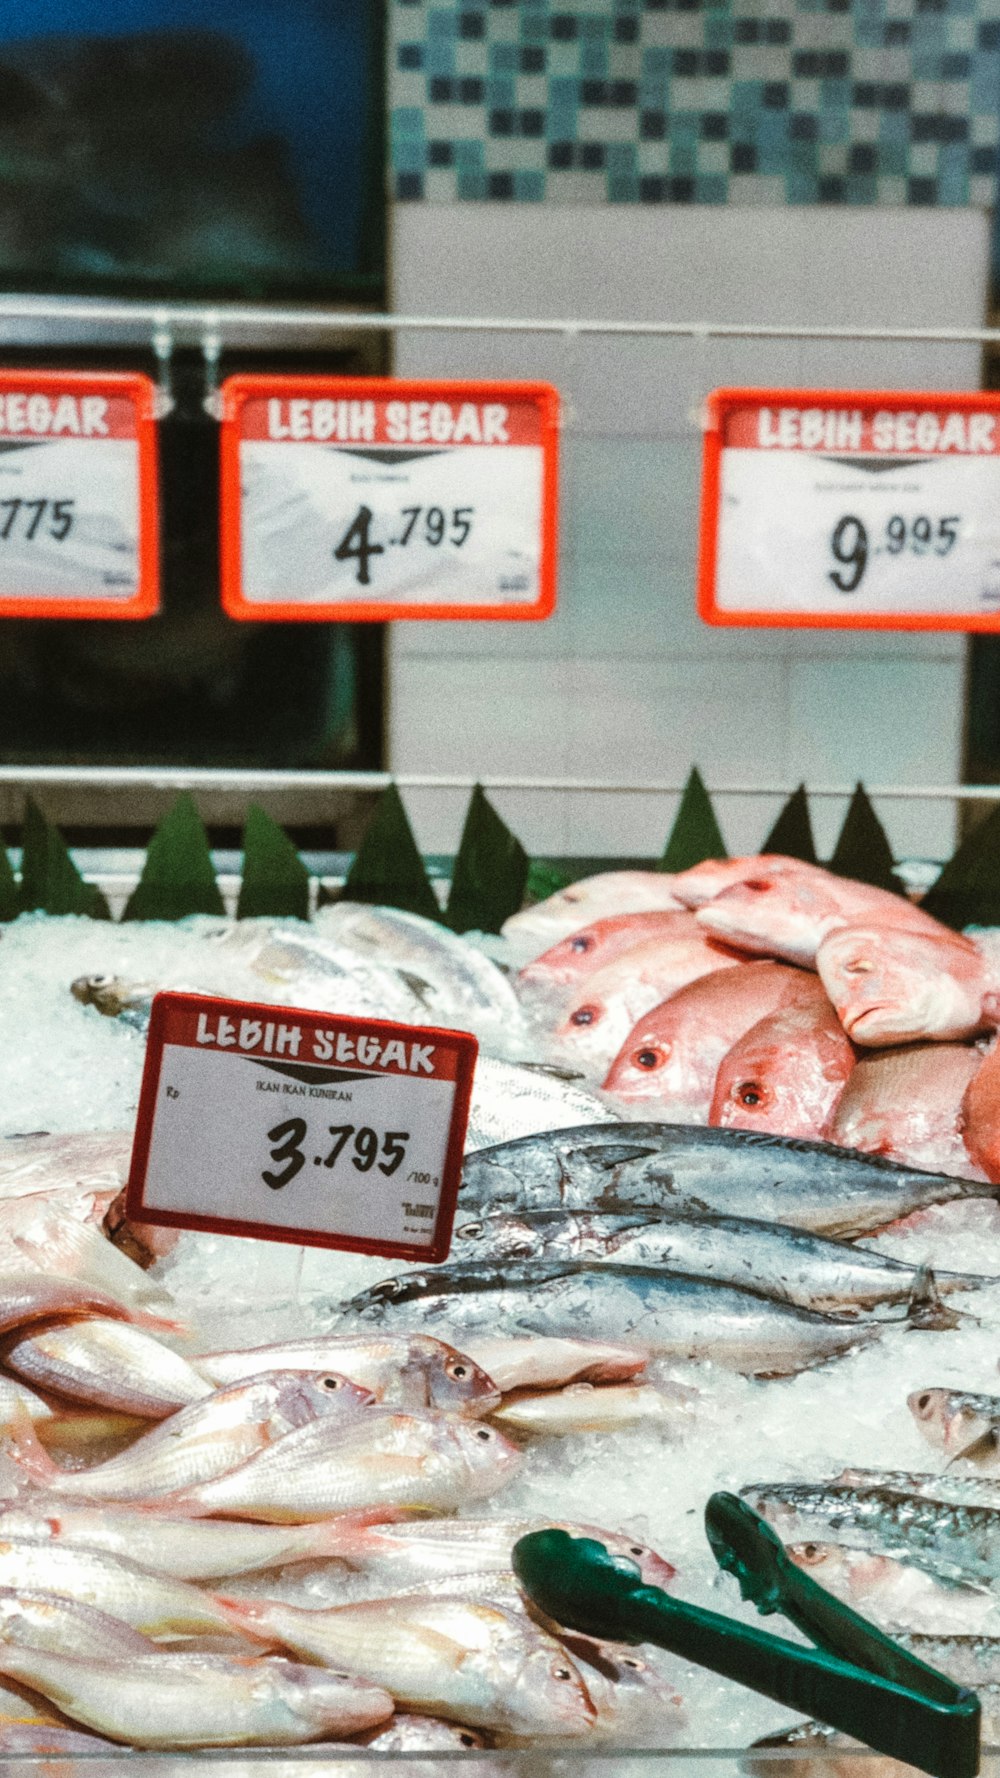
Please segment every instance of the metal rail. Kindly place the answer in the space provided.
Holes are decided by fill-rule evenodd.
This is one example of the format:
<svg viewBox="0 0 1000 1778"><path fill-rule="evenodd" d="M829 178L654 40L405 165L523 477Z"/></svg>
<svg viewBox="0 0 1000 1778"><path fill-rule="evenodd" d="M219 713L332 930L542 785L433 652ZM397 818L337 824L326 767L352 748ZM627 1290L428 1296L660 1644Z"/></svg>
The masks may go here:
<svg viewBox="0 0 1000 1778"><path fill-rule="evenodd" d="M588 335L620 337L773 340L809 340L970 344L1000 344L1000 328L822 326L808 323L764 324L717 321L644 321L573 317L418 316L322 307L229 303L204 304L9 294L0 295L0 338L24 327L43 329L47 341L56 334L78 340L83 332L115 330L172 345L196 344L213 347L283 334L301 337L348 332L384 332L548 334L570 338Z"/></svg>
<svg viewBox="0 0 1000 1778"><path fill-rule="evenodd" d="M254 770L144 766L103 767L0 764L0 789L86 789L114 792L150 790L215 794L233 793L251 796L301 791L319 796L340 793L378 793L393 783L401 790L470 791L477 782L486 790L548 793L679 796L686 786L679 780L636 781L512 775L439 774L375 771ZM879 800L1000 801L1000 784L908 785L866 785L868 796ZM712 796L743 797L789 797L798 786L790 783L720 784L707 786ZM818 798L844 798L853 795L854 783L807 785L807 795Z"/></svg>

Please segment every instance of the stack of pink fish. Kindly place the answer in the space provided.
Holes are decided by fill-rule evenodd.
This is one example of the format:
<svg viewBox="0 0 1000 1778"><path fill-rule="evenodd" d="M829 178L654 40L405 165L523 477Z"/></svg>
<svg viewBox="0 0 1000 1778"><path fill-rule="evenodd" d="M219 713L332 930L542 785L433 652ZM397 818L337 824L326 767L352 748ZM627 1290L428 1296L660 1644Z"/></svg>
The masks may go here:
<svg viewBox="0 0 1000 1778"><path fill-rule="evenodd" d="M905 898L791 858L761 855L703 863L677 875L630 872L589 879L508 923L507 932L557 941L521 971L518 984L529 1003L560 1006L552 1038L560 1060L576 1062L624 1117L714 1124L831 1141L925 1168L1000 1182L1000 957L947 928Z"/></svg>

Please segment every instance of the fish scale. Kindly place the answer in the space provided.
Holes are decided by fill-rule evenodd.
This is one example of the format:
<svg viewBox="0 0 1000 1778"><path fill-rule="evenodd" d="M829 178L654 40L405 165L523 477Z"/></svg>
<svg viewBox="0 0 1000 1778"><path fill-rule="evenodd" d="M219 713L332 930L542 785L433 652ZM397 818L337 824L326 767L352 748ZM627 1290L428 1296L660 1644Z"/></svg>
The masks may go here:
<svg viewBox="0 0 1000 1778"><path fill-rule="evenodd" d="M859 1489L837 1485L755 1484L742 1488L739 1493L788 1541L816 1540L839 1541L906 1559L944 1577L996 1585L1000 1580L1000 1510L991 1507L935 1500L885 1489Z"/></svg>

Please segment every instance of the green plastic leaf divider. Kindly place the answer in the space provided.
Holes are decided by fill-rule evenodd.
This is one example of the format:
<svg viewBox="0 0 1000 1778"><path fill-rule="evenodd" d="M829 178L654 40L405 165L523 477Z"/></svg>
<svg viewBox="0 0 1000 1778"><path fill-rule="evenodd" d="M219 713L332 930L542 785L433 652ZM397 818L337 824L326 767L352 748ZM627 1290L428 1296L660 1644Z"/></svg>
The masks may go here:
<svg viewBox="0 0 1000 1778"><path fill-rule="evenodd" d="M529 861L525 889L525 899L530 904L545 900L568 886L572 879L568 873L545 859Z"/></svg>
<svg viewBox="0 0 1000 1778"><path fill-rule="evenodd" d="M141 877L126 906L122 918L172 920L196 913L223 914L225 909L213 869L207 835L192 796L183 791L160 822L149 843Z"/></svg>
<svg viewBox="0 0 1000 1778"><path fill-rule="evenodd" d="M0 834L0 923L14 919L22 911L18 883L12 868L6 848Z"/></svg>
<svg viewBox="0 0 1000 1778"><path fill-rule="evenodd" d="M901 887L893 872L893 855L885 832L864 789L859 780L851 800L829 867L835 873L886 890L902 893Z"/></svg>
<svg viewBox="0 0 1000 1778"><path fill-rule="evenodd" d="M1000 925L1000 807L997 807L968 834L921 903L922 909L946 924L958 929L968 925Z"/></svg>
<svg viewBox="0 0 1000 1778"><path fill-rule="evenodd" d="M728 855L707 790L697 768L692 768L660 865L664 872L679 872L708 859L725 859Z"/></svg>
<svg viewBox="0 0 1000 1778"><path fill-rule="evenodd" d="M240 893L237 906L237 918L261 917L291 917L305 921L309 916L310 876L294 845L284 830L258 804L250 804L246 816L243 841L244 851Z"/></svg>
<svg viewBox="0 0 1000 1778"><path fill-rule="evenodd" d="M521 908L528 876L528 857L522 845L489 802L479 783L473 788L454 865L446 918L449 926L459 934L471 929L498 933L505 920Z"/></svg>
<svg viewBox="0 0 1000 1778"><path fill-rule="evenodd" d="M59 830L48 821L31 796L26 799L22 838L22 873L18 900L21 911L40 910L52 915L76 914L105 919L111 918L106 899L97 887L86 882L74 864Z"/></svg>
<svg viewBox="0 0 1000 1778"><path fill-rule="evenodd" d="M776 854L816 864L817 856L804 782L799 784L779 813L761 848L763 854Z"/></svg>
<svg viewBox="0 0 1000 1778"><path fill-rule="evenodd" d="M340 899L395 907L440 922L442 915L414 837L405 809L395 784L391 783L383 793L349 870Z"/></svg>

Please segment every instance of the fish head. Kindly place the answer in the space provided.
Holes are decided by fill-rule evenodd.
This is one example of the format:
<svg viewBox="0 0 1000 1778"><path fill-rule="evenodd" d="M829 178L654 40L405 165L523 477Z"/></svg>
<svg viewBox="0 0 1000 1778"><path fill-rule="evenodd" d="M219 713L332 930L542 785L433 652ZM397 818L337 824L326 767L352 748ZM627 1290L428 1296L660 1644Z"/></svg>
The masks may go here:
<svg viewBox="0 0 1000 1778"><path fill-rule="evenodd" d="M410 1343L410 1354L406 1368L420 1370L424 1383L427 1407L471 1418L489 1414L500 1404L501 1392L488 1374L468 1356L443 1342L428 1336L414 1336Z"/></svg>
<svg viewBox="0 0 1000 1778"><path fill-rule="evenodd" d="M622 922L611 919L593 922L566 936L521 969L517 978L519 986L531 988L573 984L582 975L589 972L596 954L602 946L605 928L619 926Z"/></svg>
<svg viewBox="0 0 1000 1778"><path fill-rule="evenodd" d="M315 1738L348 1734L373 1727L391 1718L395 1708L393 1699L387 1691L372 1682L329 1667L312 1666L273 1657L259 1664L262 1683L270 1683L295 1719L309 1723L316 1731Z"/></svg>
<svg viewBox="0 0 1000 1778"><path fill-rule="evenodd" d="M677 1578L677 1570L672 1564L640 1540L625 1533L615 1533L599 1527L584 1526L574 1529L574 1534L594 1539L604 1544L611 1556L625 1558L639 1567L644 1584L668 1590Z"/></svg>
<svg viewBox="0 0 1000 1778"><path fill-rule="evenodd" d="M617 1101L640 1104L647 1102L668 1106L674 1121L704 1122L707 1117L714 1067L708 1071L701 1065L700 1044L691 1042L680 1021L674 1019L671 1002L667 1001L636 1024L615 1057L603 1082L602 1091Z"/></svg>
<svg viewBox="0 0 1000 1778"><path fill-rule="evenodd" d="M581 1671L563 1647L546 1635L520 1645L514 1644L504 1666L503 1701L509 1724L515 1735L544 1736L548 1738L575 1738L593 1733L598 1714Z"/></svg>
<svg viewBox="0 0 1000 1778"><path fill-rule="evenodd" d="M907 1404L922 1435L933 1446L953 1454L959 1453L985 1434L993 1423L988 1416L980 1411L972 1398L962 1392L937 1387L914 1391L907 1398Z"/></svg>
<svg viewBox="0 0 1000 1778"><path fill-rule="evenodd" d="M81 1003L93 1006L107 1017L117 1017L127 1009L142 1004L151 999L155 991L151 984L131 981L127 978L110 974L95 974L76 978L71 984L71 993Z"/></svg>
<svg viewBox="0 0 1000 1778"><path fill-rule="evenodd" d="M288 1371L265 1374L259 1381L266 1386L263 1393L270 1394L271 1407L269 1419L277 1434L297 1428L317 1419L331 1416L351 1420L376 1404L376 1398L372 1391L333 1371L311 1373Z"/></svg>
<svg viewBox="0 0 1000 1778"><path fill-rule="evenodd" d="M684 1722L683 1701L672 1684L634 1649L562 1632L559 1637L578 1667L596 1711L598 1732L612 1733L625 1745L661 1745L675 1734Z"/></svg>
<svg viewBox="0 0 1000 1778"><path fill-rule="evenodd" d="M598 1074L604 1070L627 1036L633 1022L627 1007L627 987L605 991L596 980L584 985L554 1033L553 1043L564 1057L574 1059L582 1066Z"/></svg>
<svg viewBox="0 0 1000 1778"><path fill-rule="evenodd" d="M869 1596L873 1590L894 1577L899 1566L893 1558L858 1548L825 1542L808 1541L786 1544L786 1553L792 1561L839 1597L856 1597L862 1600Z"/></svg>
<svg viewBox="0 0 1000 1778"><path fill-rule="evenodd" d="M702 928L740 949L759 955L772 955L811 967L819 944L833 926L845 923L839 903L823 882L808 876L771 874L764 870L734 885L700 908L695 917Z"/></svg>
<svg viewBox="0 0 1000 1778"><path fill-rule="evenodd" d="M476 1423L456 1421L446 1427L447 1435L459 1452L465 1473L466 1483L470 1497L483 1497L499 1491L520 1469L523 1459L520 1450L495 1427Z"/></svg>
<svg viewBox="0 0 1000 1778"><path fill-rule="evenodd" d="M544 1245L543 1235L514 1214L494 1220L489 1218L464 1224L454 1230L453 1239L455 1258L465 1262L533 1258L541 1255Z"/></svg>
<svg viewBox="0 0 1000 1778"><path fill-rule="evenodd" d="M853 1066L854 1054L828 1007L829 1029L811 1005L783 1009L750 1029L722 1059L716 1077L709 1119L711 1125L814 1139L822 1134Z"/></svg>
<svg viewBox="0 0 1000 1778"><path fill-rule="evenodd" d="M675 875L672 880L672 891L683 905L689 908L698 908L707 904L734 886L764 873L772 876L807 873L813 868L801 861L781 855L764 854L725 859L707 859Z"/></svg>
<svg viewBox="0 0 1000 1778"><path fill-rule="evenodd" d="M929 1038L947 1039L963 1037L981 1028L985 978L983 962L976 948L960 938L873 924L852 924L830 934L816 952L816 968L848 1036L859 1045L883 1046Z"/></svg>

